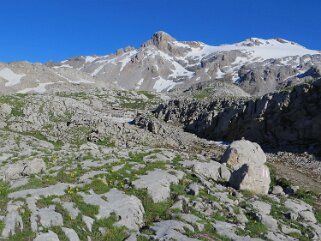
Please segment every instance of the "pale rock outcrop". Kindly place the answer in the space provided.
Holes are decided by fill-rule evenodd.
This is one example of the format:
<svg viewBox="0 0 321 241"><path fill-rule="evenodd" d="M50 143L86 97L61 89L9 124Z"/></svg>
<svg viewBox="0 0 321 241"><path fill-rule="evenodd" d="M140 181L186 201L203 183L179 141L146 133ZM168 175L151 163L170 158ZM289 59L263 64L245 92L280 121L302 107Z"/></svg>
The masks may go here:
<svg viewBox="0 0 321 241"><path fill-rule="evenodd" d="M263 151L259 145L246 140L240 140L238 141L234 141L228 148L223 156L221 161L228 164L226 165L233 170L229 181L230 185L236 189L241 190L248 190L258 194L267 194L269 190L270 181L270 173L268 167L264 164L266 161L266 157Z"/></svg>
<svg viewBox="0 0 321 241"><path fill-rule="evenodd" d="M33 240L36 241L60 241L56 233L52 232L53 231L48 231L48 233L41 233Z"/></svg>
<svg viewBox="0 0 321 241"><path fill-rule="evenodd" d="M176 171L176 175L173 175L164 170L156 169L156 170L148 172L147 174L139 177L139 179L135 180L133 184L135 188L142 189L147 188L147 192L152 198L154 202L159 202L164 201L170 197L170 186L173 182L173 184L178 184L179 180L183 178L183 173L179 171Z"/></svg>
<svg viewBox="0 0 321 241"><path fill-rule="evenodd" d="M46 166L45 162L41 159L33 159L35 160L27 161L23 161L9 165L5 172L4 171L5 180L13 180L18 179L24 176L29 176L33 174L37 174L45 171L46 170Z"/></svg>
<svg viewBox="0 0 321 241"><path fill-rule="evenodd" d="M90 194L80 193L80 195L84 198L84 202L89 204L98 205L99 207L99 212L96 216L97 219L108 218L114 212L120 219L115 223L120 226L124 226L131 230L137 230L143 226L144 222L143 217L145 212L141 201L136 197L127 195L123 192L113 188L108 192L104 194L99 195L91 191Z"/></svg>
<svg viewBox="0 0 321 241"><path fill-rule="evenodd" d="M14 235L18 229L19 230L21 231L23 228L23 222L22 218L19 213L19 210L23 204L24 203L17 201L19 202L10 202L7 206L7 213L3 220L5 225L3 230L2 231L2 236L6 238L7 238L11 235Z"/></svg>

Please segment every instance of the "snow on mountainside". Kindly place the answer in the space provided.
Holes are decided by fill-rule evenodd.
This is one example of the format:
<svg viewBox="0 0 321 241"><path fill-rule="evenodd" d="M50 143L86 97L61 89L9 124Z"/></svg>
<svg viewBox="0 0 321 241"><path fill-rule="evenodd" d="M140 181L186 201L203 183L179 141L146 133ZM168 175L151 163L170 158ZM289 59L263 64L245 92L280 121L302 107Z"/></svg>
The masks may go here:
<svg viewBox="0 0 321 241"><path fill-rule="evenodd" d="M285 74L281 73L277 70L275 75L284 75L284 80L276 80L279 82L292 80L306 71L316 63L320 62L320 57L309 57L312 56L320 56L320 51L310 50L296 43L282 39L267 39L251 38L239 43L216 46L212 46L199 42L187 41L181 42L164 32L156 32L153 37L137 49L130 47L118 50L117 53L99 57L90 57L82 56L63 61L60 63L49 63L56 68L68 68L72 67L78 70L85 72L99 80L111 83L124 89L137 89L161 91L168 91L176 87L177 88L198 82L219 79L224 79L236 83L242 87L245 76L242 70L250 65L256 64L249 72L257 67L270 66L274 69L273 65L284 66L292 71L287 70ZM247 86L243 87L253 94L260 94L274 90L281 83L273 84L267 84L267 88L260 86L254 90ZM264 79L264 73L267 70L262 68L262 73L258 74L260 78ZM275 78L275 76L269 76L269 78ZM244 86L248 84L246 79Z"/></svg>
<svg viewBox="0 0 321 241"><path fill-rule="evenodd" d="M68 90L85 88L89 86L96 87L143 90L151 90L159 92L169 91L175 89L184 89L196 83L223 80L229 83L234 83L251 95L261 95L289 85L295 85L316 77L321 61L321 51L310 50L298 44L282 39L267 39L251 38L239 43L216 46L211 46L201 42L191 41L178 41L165 32L157 32L139 48L128 47L123 49L119 49L116 53L103 56L81 56L58 62L49 62L45 65L22 62L6 64L0 64L0 91L4 93L11 93L44 92L48 90Z"/></svg>

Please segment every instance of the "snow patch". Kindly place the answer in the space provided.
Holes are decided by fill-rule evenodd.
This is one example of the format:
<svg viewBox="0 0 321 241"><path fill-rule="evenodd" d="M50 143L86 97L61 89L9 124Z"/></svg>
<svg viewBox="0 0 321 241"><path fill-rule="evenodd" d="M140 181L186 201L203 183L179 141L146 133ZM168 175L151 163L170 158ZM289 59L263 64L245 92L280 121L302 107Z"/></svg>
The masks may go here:
<svg viewBox="0 0 321 241"><path fill-rule="evenodd" d="M62 64L64 65L56 66L52 67L55 69L64 68L73 68L73 67L67 64Z"/></svg>
<svg viewBox="0 0 321 241"><path fill-rule="evenodd" d="M241 42L240 43L223 45L219 46L212 46L201 43L199 47L194 47L187 53L185 57L201 61L202 57L207 56L210 54L222 52L227 51L238 50L251 56L249 58L245 58L247 62L255 60L259 60L262 61L273 58L282 58L292 56L301 56L308 55L321 54L321 51L310 50L298 44L293 43L289 41L283 40L271 39L263 40L265 39L252 38L252 39ZM255 40L261 43L259 44L255 44Z"/></svg>
<svg viewBox="0 0 321 241"><path fill-rule="evenodd" d="M96 60L97 57L90 56L86 56L85 59L85 61L86 63L90 63Z"/></svg>
<svg viewBox="0 0 321 241"><path fill-rule="evenodd" d="M22 78L27 75L23 74L18 74L14 73L11 69L7 68L3 68L5 69L0 70L0 77L1 77L9 82L7 82L5 84L6 87L13 86L19 84L21 82L21 78Z"/></svg>
<svg viewBox="0 0 321 241"><path fill-rule="evenodd" d="M92 76L96 76L105 66L106 65L102 65L100 66L96 69L94 71L91 75Z"/></svg>
<svg viewBox="0 0 321 241"><path fill-rule="evenodd" d="M177 83L172 80L168 80L161 78L163 77L158 77L158 78L155 83L153 87L154 90L158 92L164 91L165 90L169 91L170 90L175 86L178 84L179 83Z"/></svg>
<svg viewBox="0 0 321 241"><path fill-rule="evenodd" d="M94 82L95 81L84 80L86 79L74 80L70 80L69 78L69 82L72 83L80 84L79 83L93 84Z"/></svg>
<svg viewBox="0 0 321 241"><path fill-rule="evenodd" d="M139 89L144 81L144 78L143 78L139 80L136 85L135 89Z"/></svg>
<svg viewBox="0 0 321 241"><path fill-rule="evenodd" d="M219 79L224 77L225 75L226 74L222 72L220 68L218 68L216 74L216 78L218 78Z"/></svg>
<svg viewBox="0 0 321 241"><path fill-rule="evenodd" d="M118 61L120 63L121 63L120 73L121 72L122 72L125 66L129 63L130 63L132 56L138 52L136 50L132 50L134 51L131 51L127 53L124 54L124 58Z"/></svg>
<svg viewBox="0 0 321 241"><path fill-rule="evenodd" d="M46 83L39 83L37 87L34 87L28 88L18 91L18 93L24 94L29 92L33 92L41 94L45 92L46 90L46 86L49 85L57 83L58 82L48 82Z"/></svg>

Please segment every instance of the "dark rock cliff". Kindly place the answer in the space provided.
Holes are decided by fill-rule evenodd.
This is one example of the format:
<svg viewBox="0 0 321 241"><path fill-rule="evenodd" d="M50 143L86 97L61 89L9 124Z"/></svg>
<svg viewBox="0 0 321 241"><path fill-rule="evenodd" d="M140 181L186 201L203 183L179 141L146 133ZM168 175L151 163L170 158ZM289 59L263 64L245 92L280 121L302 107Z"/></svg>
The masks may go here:
<svg viewBox="0 0 321 241"><path fill-rule="evenodd" d="M291 90L271 94L267 94L257 99L244 100L217 100L210 102L184 101L176 100L170 101L169 103L160 105L154 112L155 116L167 122L172 122L181 123L186 131L194 133L201 137L214 140L224 140L231 141L244 137L249 140L257 142L266 147L279 148L286 149L291 147L293 151L306 151L321 152L321 79L309 84L303 84L295 87Z"/></svg>

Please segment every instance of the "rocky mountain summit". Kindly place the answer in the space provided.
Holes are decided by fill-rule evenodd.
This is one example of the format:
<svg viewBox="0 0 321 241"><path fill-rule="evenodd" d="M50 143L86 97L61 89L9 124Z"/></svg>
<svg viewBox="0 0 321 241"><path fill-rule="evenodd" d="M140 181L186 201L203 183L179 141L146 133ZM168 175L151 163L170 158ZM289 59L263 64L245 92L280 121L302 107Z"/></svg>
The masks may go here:
<svg viewBox="0 0 321 241"><path fill-rule="evenodd" d="M131 47L118 50L116 54L99 57L77 57L57 63L48 63L55 68L75 68L93 76L100 80L109 82L126 89L139 89L161 91L168 91L172 89L203 81L222 79L238 85L250 94L261 95L273 91L278 88L304 82L308 78L315 78L311 74L311 69L320 63L321 57L320 52L309 50L298 44L282 39L265 39L252 38L236 44L217 46L211 46L201 42L189 41L180 42L165 32L157 32L137 50Z"/></svg>
<svg viewBox="0 0 321 241"><path fill-rule="evenodd" d="M228 89L232 90L230 94L235 95L241 91L249 95L260 96L282 88L300 84L320 78L320 71L321 55L320 51L310 50L296 43L279 38L269 39L250 38L239 43L213 46L197 41L179 41L165 32L157 32L139 48L127 47L116 51L116 53L103 56L79 56L58 62L49 62L45 64L33 64L26 62L0 63L0 92L5 93L39 93L72 90L80 91L87 88L123 89L128 90L146 90L160 92L166 92L174 90L184 91L193 85L203 83L211 83L220 81L229 84Z"/></svg>

